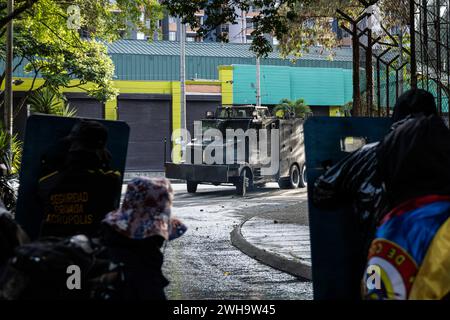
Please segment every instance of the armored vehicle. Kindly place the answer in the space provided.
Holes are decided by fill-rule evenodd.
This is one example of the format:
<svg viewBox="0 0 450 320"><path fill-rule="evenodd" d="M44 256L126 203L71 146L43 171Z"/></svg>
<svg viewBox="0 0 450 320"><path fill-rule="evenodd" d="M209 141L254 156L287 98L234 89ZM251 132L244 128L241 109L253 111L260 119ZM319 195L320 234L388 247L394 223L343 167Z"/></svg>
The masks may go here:
<svg viewBox="0 0 450 320"><path fill-rule="evenodd" d="M235 186L239 195L245 195L247 191L257 187L261 187L270 182L277 182L282 189L306 187L304 146L303 139L303 119L296 118L292 115L281 119L271 115L267 107L249 106L233 106L231 107L219 107L215 112L207 112L206 118L194 124L194 137L183 148L183 160L179 163L165 162L166 178L186 180L188 193L195 193L199 184L211 184L215 185L230 184Z"/></svg>

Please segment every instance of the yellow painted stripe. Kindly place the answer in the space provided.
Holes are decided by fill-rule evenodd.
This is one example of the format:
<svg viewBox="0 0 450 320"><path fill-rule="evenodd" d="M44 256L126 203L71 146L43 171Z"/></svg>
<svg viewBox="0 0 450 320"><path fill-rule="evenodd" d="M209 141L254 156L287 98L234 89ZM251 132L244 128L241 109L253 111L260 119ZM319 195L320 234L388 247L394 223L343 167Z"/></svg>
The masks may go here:
<svg viewBox="0 0 450 320"><path fill-rule="evenodd" d="M13 85L13 91L28 91L31 87L32 82L32 78L28 78L22 77L24 78L18 77L13 77L13 79L18 80L20 80L19 79L23 81L23 83L19 85ZM40 78L37 78L34 84L34 88L38 88L40 86L44 83L44 80ZM5 81L3 81L1 88L1 90L4 90L5 85Z"/></svg>
<svg viewBox="0 0 450 320"><path fill-rule="evenodd" d="M219 80L221 84L222 105L232 105L233 103L233 66L219 66Z"/></svg>
<svg viewBox="0 0 450 320"><path fill-rule="evenodd" d="M180 129L181 127L181 90L180 83L178 82L172 82L172 130Z"/></svg>
<svg viewBox="0 0 450 320"><path fill-rule="evenodd" d="M113 81L113 86L118 89L120 93L137 93L160 94L172 94L172 81L139 81L117 80ZM32 78L20 77L14 77L14 79L19 79L23 81L23 83L13 87L13 91L26 91L30 89L32 84ZM190 80L185 83L193 86L193 84L202 85L212 85L219 86L223 84L220 80ZM79 87L67 88L61 88L61 92L86 92L84 89L95 87L93 83L89 83ZM42 85L45 81L41 78L37 78L34 84L34 89L35 89ZM75 85L80 82L77 80L72 80L69 85ZM0 89L4 90L4 81Z"/></svg>
<svg viewBox="0 0 450 320"><path fill-rule="evenodd" d="M340 110L341 110L341 107L337 106L330 106L329 111L329 116L334 117L342 117L343 115Z"/></svg>
<svg viewBox="0 0 450 320"><path fill-rule="evenodd" d="M172 88L171 81L135 81L117 80L113 82L114 86L119 89L119 93L137 93L158 94L171 94Z"/></svg>
<svg viewBox="0 0 450 320"><path fill-rule="evenodd" d="M180 82L175 82L175 80L172 84L172 132L181 128L181 87ZM178 163L181 159L181 146L174 143L172 144L173 148L172 153L173 157L172 162Z"/></svg>
<svg viewBox="0 0 450 320"><path fill-rule="evenodd" d="M118 115L117 112L117 98L116 98L113 100L107 101L105 104L105 119L110 120L117 120Z"/></svg>

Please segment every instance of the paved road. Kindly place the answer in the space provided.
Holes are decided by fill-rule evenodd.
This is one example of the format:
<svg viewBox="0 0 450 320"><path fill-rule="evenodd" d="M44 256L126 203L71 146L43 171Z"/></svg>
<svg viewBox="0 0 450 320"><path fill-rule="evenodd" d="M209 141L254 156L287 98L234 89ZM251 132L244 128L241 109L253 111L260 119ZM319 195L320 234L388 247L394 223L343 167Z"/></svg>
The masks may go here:
<svg viewBox="0 0 450 320"><path fill-rule="evenodd" d="M200 186L197 194L193 195L186 193L184 184L174 184L175 194L175 200L173 214L180 218L187 224L189 229L184 236L168 244L165 250L164 273L172 281L167 290L168 299L312 299L312 284L266 266L247 256L231 245L230 240L230 233L235 225L239 224L246 218L265 212L282 212L283 208L306 200L305 190L279 190L276 184L270 184L265 188L250 194L243 199L235 195L235 189L231 187Z"/></svg>

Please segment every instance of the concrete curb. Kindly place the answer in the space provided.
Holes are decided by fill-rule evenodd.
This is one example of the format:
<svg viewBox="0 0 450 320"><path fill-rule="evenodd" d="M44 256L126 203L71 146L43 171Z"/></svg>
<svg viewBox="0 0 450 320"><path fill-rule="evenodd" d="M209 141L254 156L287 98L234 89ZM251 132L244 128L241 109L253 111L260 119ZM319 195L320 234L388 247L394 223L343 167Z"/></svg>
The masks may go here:
<svg viewBox="0 0 450 320"><path fill-rule="evenodd" d="M241 229L244 223L254 217L252 217L242 222L240 225L236 226L230 234L231 244L250 257L255 259L266 265L278 270L306 280L312 280L312 272L311 267L300 262L295 262L282 257L274 253L270 253L265 250L258 248L250 243L242 236Z"/></svg>

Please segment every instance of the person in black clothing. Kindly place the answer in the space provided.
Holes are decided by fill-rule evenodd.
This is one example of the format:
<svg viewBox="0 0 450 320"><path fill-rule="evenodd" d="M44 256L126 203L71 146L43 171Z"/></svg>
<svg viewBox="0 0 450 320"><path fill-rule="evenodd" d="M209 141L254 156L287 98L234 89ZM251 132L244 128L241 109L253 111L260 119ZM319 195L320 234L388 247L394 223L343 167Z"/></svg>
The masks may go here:
<svg viewBox="0 0 450 320"><path fill-rule="evenodd" d="M0 199L0 276L1 276L3 268L9 259L13 256L15 248L30 241L29 238L23 229L14 220L12 215L6 209L2 201Z"/></svg>
<svg viewBox="0 0 450 320"><path fill-rule="evenodd" d="M41 157L40 172L39 178L42 178L54 172L63 170L66 164L69 151L71 144L71 139L67 136L60 139L55 143L48 148Z"/></svg>
<svg viewBox="0 0 450 320"><path fill-rule="evenodd" d="M111 155L106 148L107 136L107 130L100 122L82 120L74 126L69 136L63 139L64 141L56 153L43 159L44 171L52 167L56 170L40 178L38 188L39 197L44 213L44 219L41 229L41 236L53 236L64 237L79 234L84 234L88 236L94 236L98 233L101 221L108 212L119 207L121 184L121 178L120 173L110 168ZM64 160L63 164L56 163L56 159ZM66 155L64 157L64 148L68 148Z"/></svg>
<svg viewBox="0 0 450 320"><path fill-rule="evenodd" d="M129 183L123 204L121 208L108 214L104 220L102 243L108 248L108 255L114 264L122 266L124 279L118 287L119 294L117 299L136 300L166 300L164 289L169 283L162 273L163 256L161 249L165 240L172 240L180 236L186 231L186 227L178 220L171 218L171 209L173 198L173 191L169 181L164 178L149 179L145 178L135 178Z"/></svg>
<svg viewBox="0 0 450 320"><path fill-rule="evenodd" d="M315 181L312 198L314 204L318 207L328 209L351 205L353 209L354 218L359 220L359 228L361 247L361 271L364 267L368 251L378 225L385 215L391 208L382 188L382 179L377 175L378 161L377 149L380 142L376 142L364 146L348 155L330 168ZM437 111L434 96L427 91L420 89L413 89L404 93L397 100L392 118L393 122L391 132L393 131L410 118L421 116L437 115Z"/></svg>

